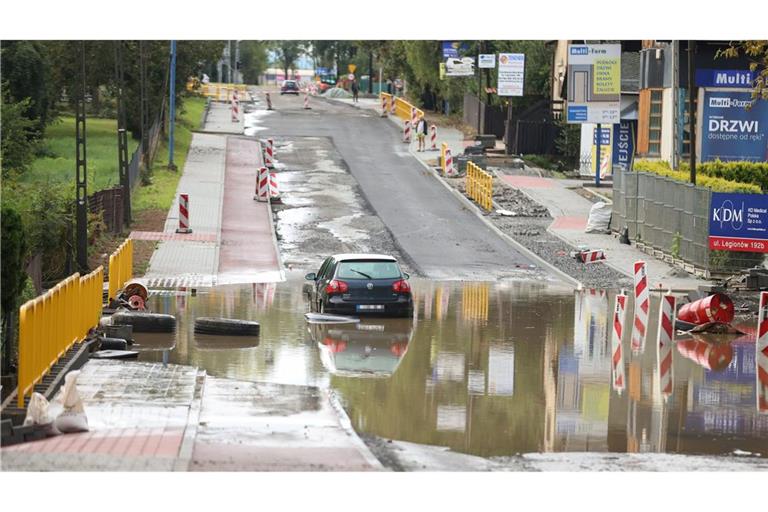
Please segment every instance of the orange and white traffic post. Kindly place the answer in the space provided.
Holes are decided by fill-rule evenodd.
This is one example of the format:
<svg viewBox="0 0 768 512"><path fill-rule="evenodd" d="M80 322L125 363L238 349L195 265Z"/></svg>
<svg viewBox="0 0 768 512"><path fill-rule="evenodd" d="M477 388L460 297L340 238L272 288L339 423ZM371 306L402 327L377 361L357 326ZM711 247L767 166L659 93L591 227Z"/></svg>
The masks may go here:
<svg viewBox="0 0 768 512"><path fill-rule="evenodd" d="M674 328L676 307L676 297L669 292L661 297L661 304L659 314L659 324L657 338L657 366L660 392L666 401L672 393L674 384L673 375L672 355L674 343L675 332Z"/></svg>
<svg viewBox="0 0 768 512"><path fill-rule="evenodd" d="M638 354L643 352L645 344L650 306L648 285L647 280L646 263L643 261L638 261L634 263L634 315L633 330L631 344L633 353Z"/></svg>
<svg viewBox="0 0 768 512"><path fill-rule="evenodd" d="M624 361L622 345L622 338L624 330L626 304L627 296L622 289L622 292L616 295L613 319L612 340L612 388L620 394L625 388L625 383L626 379L625 374Z"/></svg>
<svg viewBox="0 0 768 512"><path fill-rule="evenodd" d="M185 234L192 233L192 229L190 228L189 215L189 195L185 193L179 195L179 226L176 232L178 233Z"/></svg>

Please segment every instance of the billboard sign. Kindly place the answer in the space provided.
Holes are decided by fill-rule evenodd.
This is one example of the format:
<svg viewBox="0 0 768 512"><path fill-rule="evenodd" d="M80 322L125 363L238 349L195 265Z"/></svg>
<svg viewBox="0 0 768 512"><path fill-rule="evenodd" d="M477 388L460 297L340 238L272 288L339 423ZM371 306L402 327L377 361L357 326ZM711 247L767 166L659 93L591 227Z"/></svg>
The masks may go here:
<svg viewBox="0 0 768 512"><path fill-rule="evenodd" d="M523 96L525 71L525 54L503 53L499 53L498 77L497 86L499 96Z"/></svg>
<svg viewBox="0 0 768 512"><path fill-rule="evenodd" d="M768 196L763 194L712 193L709 217L709 248L715 250L739 251L768 253Z"/></svg>
<svg viewBox="0 0 768 512"><path fill-rule="evenodd" d="M479 57L478 68L495 68L496 63L495 54L480 54Z"/></svg>
<svg viewBox="0 0 768 512"><path fill-rule="evenodd" d="M621 62L621 46L617 44L596 44L592 45L568 45L567 95L567 123L595 123L614 124L620 122Z"/></svg>
<svg viewBox="0 0 768 512"><path fill-rule="evenodd" d="M600 134L600 177L606 177L612 175L612 126L601 127ZM591 175L594 175L596 171L597 155L597 140L598 136L596 126L593 129L593 136L590 156L591 168Z"/></svg>
<svg viewBox="0 0 768 512"><path fill-rule="evenodd" d="M445 67L445 76L450 77L473 76L475 72L475 57L468 55L469 50L469 46L465 43L454 41L442 41L442 48L443 63Z"/></svg>
<svg viewBox="0 0 768 512"><path fill-rule="evenodd" d="M613 148L612 152L613 158L613 167L619 169L624 172L628 172L632 170L633 161L635 150L635 129L636 121L630 120L621 120L620 123L613 125Z"/></svg>
<svg viewBox="0 0 768 512"><path fill-rule="evenodd" d="M695 69L695 85L699 87L741 88L746 88L751 89L755 78L755 73L748 70L731 70L709 69Z"/></svg>
<svg viewBox="0 0 768 512"><path fill-rule="evenodd" d="M702 132L701 139L701 162L718 159L722 161L741 161L764 162L768 161L768 101L752 101L750 92L705 90L704 95Z"/></svg>

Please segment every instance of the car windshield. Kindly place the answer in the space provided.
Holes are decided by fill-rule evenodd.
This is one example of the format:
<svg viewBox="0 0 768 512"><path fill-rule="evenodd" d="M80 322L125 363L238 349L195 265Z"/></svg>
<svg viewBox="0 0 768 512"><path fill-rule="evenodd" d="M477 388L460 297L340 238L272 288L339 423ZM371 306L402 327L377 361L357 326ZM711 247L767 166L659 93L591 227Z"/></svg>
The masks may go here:
<svg viewBox="0 0 768 512"><path fill-rule="evenodd" d="M394 279L402 277L399 266L395 261L362 261L344 261L339 264L337 273L337 277L341 279Z"/></svg>

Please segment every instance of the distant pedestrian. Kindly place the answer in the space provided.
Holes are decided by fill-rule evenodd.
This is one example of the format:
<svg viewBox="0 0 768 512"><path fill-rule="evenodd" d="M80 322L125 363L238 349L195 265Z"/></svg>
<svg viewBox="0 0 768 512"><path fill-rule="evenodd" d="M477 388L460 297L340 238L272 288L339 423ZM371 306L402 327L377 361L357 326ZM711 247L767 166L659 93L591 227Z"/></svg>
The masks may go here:
<svg viewBox="0 0 768 512"><path fill-rule="evenodd" d="M417 122L416 131L418 143L418 147L417 151L421 152L425 151L425 141L428 129L426 121L422 115Z"/></svg>
<svg viewBox="0 0 768 512"><path fill-rule="evenodd" d="M352 80L351 88L353 96L353 102L356 103L358 102L358 98L359 88L357 83L356 80Z"/></svg>
<svg viewBox="0 0 768 512"><path fill-rule="evenodd" d="M391 79L387 79L387 83L386 81L387 87L387 93L391 95L392 95L393 89L393 84Z"/></svg>

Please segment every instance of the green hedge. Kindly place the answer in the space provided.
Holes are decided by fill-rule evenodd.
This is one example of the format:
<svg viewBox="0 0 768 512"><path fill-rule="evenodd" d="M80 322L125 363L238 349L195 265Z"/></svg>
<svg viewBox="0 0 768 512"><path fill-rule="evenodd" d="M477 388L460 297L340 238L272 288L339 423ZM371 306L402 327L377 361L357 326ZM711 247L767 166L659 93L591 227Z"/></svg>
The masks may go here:
<svg viewBox="0 0 768 512"><path fill-rule="evenodd" d="M708 172L714 172L717 162L711 162L697 166L697 170L700 170L702 166L707 166L708 171L701 170L701 174L697 174L697 185L719 192L762 193L761 187L751 182L744 183L730 180L708 174ZM646 160L635 160L634 167L634 171L648 172L663 176L683 182L689 182L690 177L689 172L685 169L678 171L672 170L666 161ZM721 162L720 165L728 165ZM743 162L737 162L743 164Z"/></svg>
<svg viewBox="0 0 768 512"><path fill-rule="evenodd" d="M707 176L725 179L731 181L742 183L750 183L758 186L764 191L768 192L768 162L747 162L743 161L727 162L723 162L719 160L698 164L696 168L698 172Z"/></svg>

